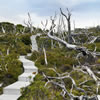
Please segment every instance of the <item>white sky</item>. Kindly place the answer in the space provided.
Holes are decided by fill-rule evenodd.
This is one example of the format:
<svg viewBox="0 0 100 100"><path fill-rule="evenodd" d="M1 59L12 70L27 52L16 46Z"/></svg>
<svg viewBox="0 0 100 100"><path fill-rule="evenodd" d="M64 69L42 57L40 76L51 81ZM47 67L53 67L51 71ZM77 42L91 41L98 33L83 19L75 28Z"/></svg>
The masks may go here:
<svg viewBox="0 0 100 100"><path fill-rule="evenodd" d="M41 26L41 20L45 21L45 19L50 19L50 16L53 16L56 11L58 15L60 13L59 10L60 6L66 13L66 8L69 7L72 11L72 17L71 21L75 20L76 26L77 27L88 27L93 26L100 25L100 12L99 14L100 8L100 1L98 0L0 0L0 22L4 21L8 21L16 24L20 23L23 24L25 19L26 21L28 17L27 14L29 12L30 12L32 19L34 27L35 26Z"/></svg>

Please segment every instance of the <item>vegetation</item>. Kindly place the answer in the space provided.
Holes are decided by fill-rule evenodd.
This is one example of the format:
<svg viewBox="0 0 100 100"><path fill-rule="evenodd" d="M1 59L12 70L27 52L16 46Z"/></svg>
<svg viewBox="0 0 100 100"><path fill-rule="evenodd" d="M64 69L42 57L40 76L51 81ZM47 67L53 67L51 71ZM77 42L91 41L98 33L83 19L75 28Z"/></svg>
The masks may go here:
<svg viewBox="0 0 100 100"><path fill-rule="evenodd" d="M5 23L1 23L0 25L3 26L3 27L5 31L5 33L2 32L2 28L0 27L1 32L0 35L0 84L2 84L2 86L0 88L0 95L2 92L2 88L16 81L17 81L18 77L22 72L23 74L23 67L22 63L18 60L20 55L26 55L26 54L31 52L31 44L30 37L31 35L29 33L25 34L23 34L18 31L20 33L14 33L14 24L9 23L7 22L3 22ZM17 29L20 30L22 30L23 26L21 25L17 25Z"/></svg>
<svg viewBox="0 0 100 100"><path fill-rule="evenodd" d="M59 74L62 74L66 72L71 72L71 76L75 81L77 85L78 86L81 88L84 88L84 90L88 91L87 94L87 95L91 95L95 94L96 90L95 82L89 75L85 75L84 73L77 71L72 71L73 69L72 65L73 66L77 66L78 64L78 62L75 57L77 53L75 51L71 51L64 49L60 49L54 48L56 49L48 49L50 50L46 52L47 55L48 65L45 64L44 56L43 52L38 52L34 51L32 55L29 59L35 61L35 65L39 68L39 72L34 81L29 87L25 88L23 92L21 98L20 96L19 100L67 100L60 95L61 91L61 88L54 85L55 84L49 83L45 88L45 85L47 81L43 76L43 74L44 72L47 76L56 77L58 76L53 69L56 69L57 72L59 72ZM66 88L70 91L72 82L69 78L65 78L67 79L63 79L64 83L66 84ZM73 89L72 93L77 96L78 95L84 95L84 93L79 91L75 89ZM88 81L85 84L79 85L79 83L83 82L87 77ZM92 70L98 70L99 66L97 68L93 67L94 69ZM84 87L86 86L90 86L90 88ZM57 82L60 80L53 80ZM99 89L99 94L100 92L100 87ZM68 96L67 98L69 98ZM41 90L42 89L44 90Z"/></svg>
<svg viewBox="0 0 100 100"><path fill-rule="evenodd" d="M89 65L89 67L98 78L99 80L100 76L100 73L96 73L100 71L100 56L96 57L96 60L91 57L87 55L83 55L78 57L77 56L80 52L80 51L73 49L66 48L64 44L63 45L59 42L48 38L47 34L44 34L48 31L44 31L44 33L40 36L36 38L39 50L40 51L34 51L30 57L27 58L35 62L35 64L38 68L38 74L35 78L34 80L29 87L23 88L21 90L22 96L18 99L21 100L70 100L70 97L66 92L65 97L61 95L62 91L62 88L56 84L53 83L53 82L61 84L64 83L66 88L68 92L73 94L75 96L87 95L88 96L96 95L97 91L97 87L96 82L90 75L86 73L86 69L82 69L82 71L80 70L82 65L86 66ZM2 93L2 88L16 81L18 77L23 71L22 64L18 59L20 55L26 55L26 54L31 52L31 43L30 36L39 32L43 32L43 30L34 28L33 26L34 31L30 35L30 31L29 27L26 27L20 24L16 25L6 22L4 23L0 23L0 74L0 83L2 83L2 85L0 88L0 93ZM74 39L77 41L72 44L79 46L83 46L86 47L89 51L94 52L100 52L100 40L99 38L95 41L93 43L89 43L89 37L94 36L98 36L99 32L99 27L95 27L97 28L91 28L87 29L87 35L83 33L85 33L86 29L76 29L75 31L76 33ZM44 47L46 51L46 55L48 64L45 63L45 55L43 49ZM60 75L63 78L65 74L68 77L61 79L59 79ZM98 94L100 94L100 87L98 87ZM79 88L84 89L85 92L86 90L86 93L80 90ZM66 36L63 40L67 41L68 39ZM55 33L56 34L54 35L59 37L59 34ZM65 37L67 33L63 32ZM73 83L72 78L75 82L74 86ZM78 38L76 35L79 33ZM83 34L79 34L81 32ZM86 82L83 81L87 80L86 81ZM16 27L16 32L15 30ZM74 99L77 100L79 99Z"/></svg>

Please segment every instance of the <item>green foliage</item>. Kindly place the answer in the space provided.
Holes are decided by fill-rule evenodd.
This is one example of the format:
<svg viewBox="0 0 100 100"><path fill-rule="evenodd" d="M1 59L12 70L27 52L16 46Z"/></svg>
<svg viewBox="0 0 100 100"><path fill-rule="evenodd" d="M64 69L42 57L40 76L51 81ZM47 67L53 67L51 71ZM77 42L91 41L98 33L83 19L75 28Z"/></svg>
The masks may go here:
<svg viewBox="0 0 100 100"><path fill-rule="evenodd" d="M35 29L36 33L43 33L42 29L41 28L37 28Z"/></svg>
<svg viewBox="0 0 100 100"><path fill-rule="evenodd" d="M25 27L23 25L19 24L16 25L16 30L18 33L22 33Z"/></svg>
<svg viewBox="0 0 100 100"><path fill-rule="evenodd" d="M0 74L1 72L0 77L0 81L3 82L3 86L6 86L16 81L18 77L18 75L19 75L23 72L22 65L22 64L19 60L18 62L18 57L20 57L16 54L11 54L9 55L8 55L4 57L0 57L0 63L1 67Z"/></svg>
<svg viewBox="0 0 100 100"><path fill-rule="evenodd" d="M96 62L96 63L100 64L100 60L99 58Z"/></svg>
<svg viewBox="0 0 100 100"><path fill-rule="evenodd" d="M30 36L29 34L25 35L20 35L16 36L14 33L14 35L12 34L8 34L0 38L0 41L2 41L0 45L1 45L0 48L1 52L5 55L7 51L8 47L9 48L9 52L11 53L15 53L19 54L24 55L31 52L31 51L30 43L31 45Z"/></svg>
<svg viewBox="0 0 100 100"><path fill-rule="evenodd" d="M60 95L60 91L57 89L56 91L56 87L52 87L52 84L49 84L48 87L44 87L45 83L45 81L42 75L40 74L38 74L35 78L34 84L33 82L29 87L25 88L24 92L22 92L22 96L17 100L64 100Z"/></svg>
<svg viewBox="0 0 100 100"><path fill-rule="evenodd" d="M43 100L47 100L48 96L49 96L49 92L47 88L45 87L44 86L45 83L44 83L42 79L44 79L40 76L42 75L37 75L36 79L35 77L35 82L33 83L27 88L25 90L23 93L23 94L25 97L25 99L23 97L23 95L19 100L41 100L42 99ZM39 81L36 81L37 80Z"/></svg>
<svg viewBox="0 0 100 100"><path fill-rule="evenodd" d="M20 54L21 55L26 55L26 54L31 52L31 47L28 45L23 44L25 43L17 43L16 53Z"/></svg>
<svg viewBox="0 0 100 100"><path fill-rule="evenodd" d="M26 35L22 35L20 38L22 42L26 45L31 45L30 35L31 36L30 34L24 34Z"/></svg>
<svg viewBox="0 0 100 100"><path fill-rule="evenodd" d="M61 95L61 88L51 83L47 83L49 84L45 87L45 84L47 81L48 80L43 77L43 73L45 73L45 75L53 77L57 77L58 76L57 73L55 73L54 69L61 74L63 73L70 72L71 76L75 81L77 86L78 87L82 88L87 91L87 95L91 95L96 94L96 84L91 77L87 74L87 75L79 71L72 71L74 66L76 67L78 64L78 62L76 58L77 52L73 50L66 49L66 47L62 46L62 49L60 49L57 42L53 40L54 45L54 49L51 48L51 39L46 36L47 35L42 34L41 36L37 37L37 43L39 48L39 52L36 51L32 52L32 53L31 57L27 57L30 59L36 62L35 65L39 68L38 71L39 72L35 79L34 83L32 82L30 86L25 88L22 88L21 90L22 96L18 99L21 100L66 100ZM35 32L41 32L43 31L39 28L36 29L34 26L34 31L30 36L30 28L24 26L19 24L15 26L11 23L5 22L4 23L0 23L0 31L2 35L2 25L6 32L2 37L1 35L0 40L0 74L0 83L3 83L3 85L0 89L0 93L2 93L2 88L16 81L18 76L19 75L23 72L22 65L22 64L18 59L19 55L26 55L26 54L31 52L31 42L30 37L32 34L36 34ZM88 39L86 35L81 35L77 37L75 37L76 42L81 42L85 46L91 51L93 51L96 45L98 53L100 50L100 45L99 40L97 41L93 44L85 44L85 43ZM66 87L69 93L72 86L72 82L70 78L68 78L63 79L63 80L66 85ZM100 27L98 27L96 28L88 29L88 31L93 31L95 36L100 35ZM77 91L75 87L73 87L72 93L77 96L78 95L84 95L84 93L78 90ZM95 72L100 70L100 66L95 65L97 66L91 67L91 68L98 77L100 77L100 74L96 73ZM46 53L47 57L48 65L45 65L44 53L43 52L43 46L46 50ZM87 62L89 63L86 58L87 57L83 57L79 59L81 63L82 64L83 64ZM95 63L98 64L100 63L100 58L97 58ZM81 85L78 84L82 82L87 79L89 80L85 83ZM79 32L83 30L83 34L85 29L77 29L76 32ZM54 79L55 82L62 82L58 79ZM26 34L22 34L22 32L24 29L25 27L25 33L28 33ZM9 49L9 55L7 55L7 49ZM100 93L100 86L99 88L99 95ZM66 94L67 99L69 100L69 99ZM93 63L95 62L89 61ZM86 87L87 85L88 87L88 88ZM16 33L15 31L16 28ZM14 33L16 34L11 34Z"/></svg>
<svg viewBox="0 0 100 100"><path fill-rule="evenodd" d="M39 73L44 73L48 76L56 77L57 76L56 73L51 69L53 68L49 69L51 68L41 68L40 70L39 68Z"/></svg>
<svg viewBox="0 0 100 100"><path fill-rule="evenodd" d="M29 34L25 35L21 35L11 34L12 33L7 34L5 33L4 35L0 37L0 67L1 65L0 70L0 83L3 83L3 85L0 89L0 93L2 93L2 88L16 81L18 77L23 71L22 63L18 60L20 54L21 55L26 55L26 54L31 52L30 40L30 36ZM8 56L7 54L7 49L9 52Z"/></svg>
<svg viewBox="0 0 100 100"><path fill-rule="evenodd" d="M68 57L67 54L69 53L65 52L61 52L61 50L55 49L51 51L47 51L46 54L47 52L48 67L53 67L51 68L57 67L59 70L59 68L63 69L60 67L66 67L64 66L68 67L66 66L70 67L68 66L72 67L74 65L72 64L77 65L77 60L76 59L71 57L72 56ZM38 59L36 62L36 64L40 69L41 66L45 66L44 55L43 53ZM66 69L67 71L67 68Z"/></svg>
<svg viewBox="0 0 100 100"><path fill-rule="evenodd" d="M50 49L51 47L51 39L45 37L45 35L41 36L36 38L39 50L42 51L43 47L43 45L46 49Z"/></svg>
<svg viewBox="0 0 100 100"><path fill-rule="evenodd" d="M29 59L34 61L38 59L40 55L40 53L36 51L33 51L31 57L28 57Z"/></svg>
<svg viewBox="0 0 100 100"><path fill-rule="evenodd" d="M2 27L3 27L6 33L10 33L14 32L15 28L14 24L7 22L1 22L0 25L0 32L2 32Z"/></svg>
<svg viewBox="0 0 100 100"><path fill-rule="evenodd" d="M78 84L86 79L87 78L85 77L90 78L89 76L79 71L73 71L71 74L71 76L76 82Z"/></svg>
<svg viewBox="0 0 100 100"><path fill-rule="evenodd" d="M49 51L46 51L47 55L48 64L47 66L45 65L44 56L43 52L39 52L41 53L35 51L33 52L31 57L29 58L34 61L34 59L36 63L35 63L36 65L39 69L39 73L36 77L34 83L32 83L30 87L26 88L23 92L23 94L21 98L18 100L64 100L64 98L60 95L61 91L62 90L58 87L50 83L45 87L44 88L45 83L47 80L43 77L42 73L44 73L48 76L56 77L57 75L52 68L55 68L56 66L56 70L61 73L64 72L70 72L72 69L73 64L76 65L77 65L77 61L73 56L77 55L76 54L76 52L72 51L67 51L64 49L57 49L57 48ZM71 86L71 80L69 79L65 79L67 80L64 80L67 85L65 86L68 87L70 90ZM59 80L54 80L57 81Z"/></svg>
<svg viewBox="0 0 100 100"><path fill-rule="evenodd" d="M97 43L89 44L85 44L85 45L89 50L93 51L95 48L96 45L96 51L99 52L100 52L100 43L99 42Z"/></svg>

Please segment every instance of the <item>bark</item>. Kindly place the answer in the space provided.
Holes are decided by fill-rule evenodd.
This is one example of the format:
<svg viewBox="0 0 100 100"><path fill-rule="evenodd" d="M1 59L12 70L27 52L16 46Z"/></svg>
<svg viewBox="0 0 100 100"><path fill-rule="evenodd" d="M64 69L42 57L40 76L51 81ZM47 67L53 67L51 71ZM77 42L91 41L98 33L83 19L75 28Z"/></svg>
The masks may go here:
<svg viewBox="0 0 100 100"><path fill-rule="evenodd" d="M94 100L98 100L98 96L97 98L98 92L98 90L99 84L97 84L97 89L97 95L90 96L87 95L87 91L86 91L82 88L78 87L76 84L75 80L71 77L71 73L74 71L76 71L76 70L85 74L89 74L93 79L94 80L98 83L98 81L96 77L92 71L88 66L82 66L79 68L74 68L74 66L72 71L68 73L67 71L67 73L59 74L55 69L51 68L48 69L55 71L54 72L59 76L55 77L47 76L43 73L44 78L46 78L47 82L45 84L45 88L49 83L53 83L52 84L57 86L61 88L62 90L61 94L63 97L63 98L67 99L66 96L67 94L70 98L70 100L77 100L75 99L80 100L89 100L87 99L92 100L93 99ZM71 79L72 83L72 89L71 87L70 92L67 90L66 85L63 80L63 79L67 78ZM73 88L75 88L80 91L85 93L85 95L77 96L76 96L73 94L72 93ZM80 85L85 86L82 84L84 84L89 81L87 78L86 80L80 83L79 84L80 87ZM86 85L85 87L89 88L91 87ZM87 71L83 71L83 68L87 69L85 70ZM56 82L55 79L60 80Z"/></svg>
<svg viewBox="0 0 100 100"><path fill-rule="evenodd" d="M9 55L9 47L7 50L7 55Z"/></svg>
<svg viewBox="0 0 100 100"><path fill-rule="evenodd" d="M48 25L48 21L47 19L45 23L42 22L44 21L41 21L41 23L43 27L43 31L46 31L47 23Z"/></svg>
<svg viewBox="0 0 100 100"><path fill-rule="evenodd" d="M82 52L83 54L84 55L89 54L88 50L84 47L79 46L67 43L67 42L55 36L53 36L51 35L52 31L53 30L50 30L47 35L48 35L48 37L63 44L68 48L71 49L77 50Z"/></svg>
<svg viewBox="0 0 100 100"><path fill-rule="evenodd" d="M28 21L26 22L25 20L24 23L29 29L30 27L30 33L34 32L33 31L32 21L31 18L30 13L28 13Z"/></svg>
<svg viewBox="0 0 100 100"><path fill-rule="evenodd" d="M46 67L48 65L46 52L44 46L43 48L44 56Z"/></svg>
<svg viewBox="0 0 100 100"><path fill-rule="evenodd" d="M62 9L60 7L60 11L62 15L66 18L68 27L68 43L72 43L71 30L71 22L70 21L71 17L71 13L67 7L67 10L68 14L67 15L63 13Z"/></svg>
<svg viewBox="0 0 100 100"><path fill-rule="evenodd" d="M2 27L2 32L5 33L5 30L3 26Z"/></svg>

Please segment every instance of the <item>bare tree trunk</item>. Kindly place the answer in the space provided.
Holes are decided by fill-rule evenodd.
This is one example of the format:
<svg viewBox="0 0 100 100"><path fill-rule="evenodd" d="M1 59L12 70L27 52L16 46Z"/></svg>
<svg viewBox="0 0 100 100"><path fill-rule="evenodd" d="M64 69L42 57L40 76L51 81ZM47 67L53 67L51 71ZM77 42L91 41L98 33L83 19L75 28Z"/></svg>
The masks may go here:
<svg viewBox="0 0 100 100"><path fill-rule="evenodd" d="M2 27L2 32L5 33L5 30L3 26Z"/></svg>
<svg viewBox="0 0 100 100"><path fill-rule="evenodd" d="M82 46L84 47L80 46L71 44L55 36L53 36L51 35L53 31L53 29L55 26L56 25L52 25L52 27L50 31L49 31L47 35L49 36L47 37L51 37L50 38L59 42L63 44L69 49L74 49L74 50L82 52L82 53L85 57L87 54L88 58L94 57L92 58L96 58L95 57L100 55L100 53L94 52L89 51L86 47Z"/></svg>
<svg viewBox="0 0 100 100"><path fill-rule="evenodd" d="M46 67L48 65L46 53L44 46L43 49L45 61Z"/></svg>
<svg viewBox="0 0 100 100"><path fill-rule="evenodd" d="M72 43L71 30L71 26L70 19L67 20L68 24L68 43Z"/></svg>
<svg viewBox="0 0 100 100"><path fill-rule="evenodd" d="M71 17L71 13L67 7L67 10L68 14L67 15L63 13L62 9L60 7L60 11L62 15L66 18L68 27L68 43L72 43L71 30L71 25L70 21Z"/></svg>
<svg viewBox="0 0 100 100"><path fill-rule="evenodd" d="M51 40L51 49L55 48L54 47L53 40Z"/></svg>
<svg viewBox="0 0 100 100"><path fill-rule="evenodd" d="M7 50L7 55L9 55L9 47Z"/></svg>
<svg viewBox="0 0 100 100"><path fill-rule="evenodd" d="M32 21L31 18L30 13L28 13L28 21L26 23L24 20L24 24L28 26L27 27L30 29L30 33L34 32L33 31Z"/></svg>

